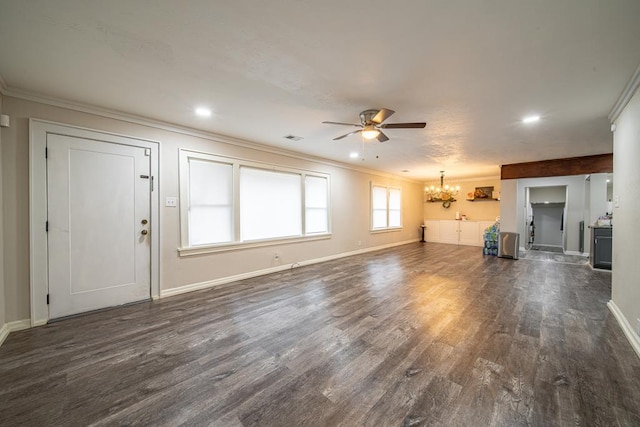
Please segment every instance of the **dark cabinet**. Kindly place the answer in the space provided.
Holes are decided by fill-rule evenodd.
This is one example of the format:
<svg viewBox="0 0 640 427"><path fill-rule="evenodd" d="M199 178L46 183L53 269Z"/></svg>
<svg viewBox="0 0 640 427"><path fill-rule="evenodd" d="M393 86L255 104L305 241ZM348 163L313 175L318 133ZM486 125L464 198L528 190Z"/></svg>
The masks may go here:
<svg viewBox="0 0 640 427"><path fill-rule="evenodd" d="M612 267L612 227L592 227L592 234L591 261L592 267L597 268L606 269L610 270Z"/></svg>

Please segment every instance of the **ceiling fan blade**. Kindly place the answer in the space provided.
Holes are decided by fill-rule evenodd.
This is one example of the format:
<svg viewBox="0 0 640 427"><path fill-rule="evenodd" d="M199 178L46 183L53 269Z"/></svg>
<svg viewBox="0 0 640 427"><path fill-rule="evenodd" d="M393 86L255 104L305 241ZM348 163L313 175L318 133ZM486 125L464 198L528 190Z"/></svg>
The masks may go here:
<svg viewBox="0 0 640 427"><path fill-rule="evenodd" d="M379 111L372 119L373 124L374 123L379 124L383 122L396 112L395 111L383 108L379 110Z"/></svg>
<svg viewBox="0 0 640 427"><path fill-rule="evenodd" d="M340 122L324 121L321 123L325 124L344 125L349 126L362 127L362 125L360 124L344 123Z"/></svg>
<svg viewBox="0 0 640 427"><path fill-rule="evenodd" d="M377 137L377 140L380 142L384 142L390 139L384 134L384 133L380 131Z"/></svg>
<svg viewBox="0 0 640 427"><path fill-rule="evenodd" d="M380 128L391 129L412 128L423 128L427 125L426 124L425 122L416 122L412 123L397 123L383 124L379 126Z"/></svg>
<svg viewBox="0 0 640 427"><path fill-rule="evenodd" d="M335 140L339 140L344 138L355 134L358 133L362 132L362 129L361 129L343 135L333 139L335 142Z"/></svg>

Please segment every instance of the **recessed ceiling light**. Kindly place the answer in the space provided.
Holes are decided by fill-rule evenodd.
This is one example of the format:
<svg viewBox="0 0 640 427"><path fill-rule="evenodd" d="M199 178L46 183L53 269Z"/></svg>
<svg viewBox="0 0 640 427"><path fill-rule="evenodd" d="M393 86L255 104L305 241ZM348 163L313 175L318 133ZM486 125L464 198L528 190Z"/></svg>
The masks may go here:
<svg viewBox="0 0 640 427"><path fill-rule="evenodd" d="M197 115L201 117L210 117L212 114L211 110L209 108L203 107L199 107L195 109L196 116Z"/></svg>
<svg viewBox="0 0 640 427"><path fill-rule="evenodd" d="M522 122L525 123L531 123L536 122L540 120L540 116L538 115L531 115L533 116L528 116L522 119Z"/></svg>
<svg viewBox="0 0 640 427"><path fill-rule="evenodd" d="M358 158L359 154L356 152L351 152L349 156L351 158Z"/></svg>

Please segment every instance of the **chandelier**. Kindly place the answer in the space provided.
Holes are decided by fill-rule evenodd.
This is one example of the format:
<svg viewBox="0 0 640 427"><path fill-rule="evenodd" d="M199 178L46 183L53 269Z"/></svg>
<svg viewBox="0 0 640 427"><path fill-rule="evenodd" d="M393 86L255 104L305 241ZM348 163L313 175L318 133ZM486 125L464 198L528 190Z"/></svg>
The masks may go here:
<svg viewBox="0 0 640 427"><path fill-rule="evenodd" d="M433 185L425 187L425 191L427 202L443 202L443 207L448 208L451 202L455 202L456 201L455 197L458 193L460 189L460 186L450 186L444 184L444 171L440 171L440 187Z"/></svg>

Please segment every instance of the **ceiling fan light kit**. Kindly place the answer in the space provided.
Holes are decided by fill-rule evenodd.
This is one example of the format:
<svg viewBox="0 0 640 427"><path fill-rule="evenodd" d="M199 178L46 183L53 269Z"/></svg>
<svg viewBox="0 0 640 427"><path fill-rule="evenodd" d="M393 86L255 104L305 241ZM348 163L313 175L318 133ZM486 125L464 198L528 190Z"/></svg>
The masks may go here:
<svg viewBox="0 0 640 427"><path fill-rule="evenodd" d="M366 139L375 139L380 133L380 131L376 129L373 125L367 125L363 128L362 132L362 136Z"/></svg>
<svg viewBox="0 0 640 427"><path fill-rule="evenodd" d="M365 110L360 113L361 124L356 124L327 121L322 122L325 124L330 124L359 127L359 129L337 137L333 140L338 140L360 133L364 139L376 139L380 142L384 142L390 139L380 129L384 129L425 128L426 122L401 123L383 124L383 122L396 112L395 111L383 108L381 109L371 109Z"/></svg>

